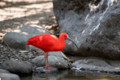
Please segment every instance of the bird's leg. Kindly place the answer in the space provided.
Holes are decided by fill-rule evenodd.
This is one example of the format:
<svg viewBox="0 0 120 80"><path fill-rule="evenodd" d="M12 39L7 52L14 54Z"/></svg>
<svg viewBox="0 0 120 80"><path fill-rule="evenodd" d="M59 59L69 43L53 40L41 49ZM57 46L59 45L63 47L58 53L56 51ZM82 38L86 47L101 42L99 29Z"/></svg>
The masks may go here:
<svg viewBox="0 0 120 80"><path fill-rule="evenodd" d="M49 66L48 61L48 53L45 53L45 67Z"/></svg>
<svg viewBox="0 0 120 80"><path fill-rule="evenodd" d="M53 69L53 67L50 67L48 63L48 52L46 52L45 55L45 67L43 68L48 69Z"/></svg>

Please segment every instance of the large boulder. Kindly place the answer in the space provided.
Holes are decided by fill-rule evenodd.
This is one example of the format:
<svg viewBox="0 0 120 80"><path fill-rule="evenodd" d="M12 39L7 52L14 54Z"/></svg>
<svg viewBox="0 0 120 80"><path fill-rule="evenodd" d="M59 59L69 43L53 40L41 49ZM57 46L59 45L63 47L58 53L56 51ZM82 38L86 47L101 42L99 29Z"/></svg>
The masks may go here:
<svg viewBox="0 0 120 80"><path fill-rule="evenodd" d="M11 73L10 74L7 70L1 69L0 70L0 79L3 80L20 80L19 76L15 74Z"/></svg>
<svg viewBox="0 0 120 80"><path fill-rule="evenodd" d="M8 70L10 72L20 74L30 74L31 73L33 69L33 66L30 62L26 61L13 60L15 59L11 60L7 60L3 63L0 65L0 68L3 69Z"/></svg>
<svg viewBox="0 0 120 80"><path fill-rule="evenodd" d="M82 58L78 60L73 63L72 64L73 68L71 69L79 71L80 70L84 70L89 71L87 70L92 71L102 72L116 74L120 74L120 61L116 60L115 61L102 59L98 58Z"/></svg>
<svg viewBox="0 0 120 80"><path fill-rule="evenodd" d="M0 73L0 79L3 80L20 80L19 76L15 74L9 73Z"/></svg>
<svg viewBox="0 0 120 80"><path fill-rule="evenodd" d="M26 44L28 39L31 37L42 34L49 33L49 31L44 28L40 27L42 26L34 25L26 25L22 27L17 30L16 30L12 32L8 32L3 38L3 39L6 45L7 43L10 47L18 49L26 49Z"/></svg>
<svg viewBox="0 0 120 80"><path fill-rule="evenodd" d="M69 68L69 64L68 61L66 61L63 57L52 55L51 54L48 58L48 62L50 66L57 68L61 68L59 69L64 68ZM45 60L44 56L39 56L35 58L31 61L38 67L44 67L45 65Z"/></svg>
<svg viewBox="0 0 120 80"><path fill-rule="evenodd" d="M77 45L80 48L76 48L72 42L66 41L66 46L64 50L64 52L75 55L86 56L94 56L107 58L114 59L120 59L120 20L120 14L119 16L120 10L120 1L118 0L53 0L54 10L54 12L58 22L60 30L60 32L66 32L73 40Z"/></svg>

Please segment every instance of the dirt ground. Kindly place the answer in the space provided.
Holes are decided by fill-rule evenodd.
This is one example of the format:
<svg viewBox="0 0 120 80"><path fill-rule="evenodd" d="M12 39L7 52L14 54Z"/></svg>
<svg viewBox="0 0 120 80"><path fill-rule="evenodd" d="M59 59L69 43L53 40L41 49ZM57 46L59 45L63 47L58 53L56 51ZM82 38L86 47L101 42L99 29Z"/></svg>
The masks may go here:
<svg viewBox="0 0 120 80"><path fill-rule="evenodd" d="M4 33L9 32L23 26L23 25L30 24L36 24L46 28L49 28L56 23L55 18L53 12L53 7L52 0L4 0L0 1L0 33Z"/></svg>
<svg viewBox="0 0 120 80"><path fill-rule="evenodd" d="M29 54L26 54L26 51L16 50L12 49L8 46L4 46L2 43L2 39L5 34L5 33L10 32L14 30L23 26L23 25L30 24L39 25L47 29L49 29L53 28L51 27L56 25L56 22L55 17L53 11L53 7L52 0L1 0L0 3L0 63L1 63L5 60L12 58L18 59L17 57L19 56L20 58L25 59L31 58L34 57L34 53L36 52L29 52Z"/></svg>

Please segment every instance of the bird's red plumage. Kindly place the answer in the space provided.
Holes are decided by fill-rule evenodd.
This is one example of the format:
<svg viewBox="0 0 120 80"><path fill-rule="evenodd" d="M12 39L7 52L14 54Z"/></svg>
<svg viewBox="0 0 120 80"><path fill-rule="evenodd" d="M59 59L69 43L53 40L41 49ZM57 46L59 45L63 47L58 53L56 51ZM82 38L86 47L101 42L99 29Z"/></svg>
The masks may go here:
<svg viewBox="0 0 120 80"><path fill-rule="evenodd" d="M29 39L28 38L27 45L32 45L36 47L41 49L42 50L46 53L45 56L45 67L43 68L48 69L53 69L53 68L49 66L48 61L48 52L51 51L59 51L64 49L65 45L65 39L67 39L68 35L65 33L61 33L59 38L56 37L56 36L48 34L44 34L35 36Z"/></svg>
<svg viewBox="0 0 120 80"><path fill-rule="evenodd" d="M31 45L32 45L38 48L39 48L45 52L54 51L58 51L62 50L65 46L65 42L64 38L62 39L63 38L59 39L55 36L50 34L41 34L43 35L38 35L33 37L29 39L28 38L28 43L26 44ZM64 37L64 36L63 35L63 37Z"/></svg>

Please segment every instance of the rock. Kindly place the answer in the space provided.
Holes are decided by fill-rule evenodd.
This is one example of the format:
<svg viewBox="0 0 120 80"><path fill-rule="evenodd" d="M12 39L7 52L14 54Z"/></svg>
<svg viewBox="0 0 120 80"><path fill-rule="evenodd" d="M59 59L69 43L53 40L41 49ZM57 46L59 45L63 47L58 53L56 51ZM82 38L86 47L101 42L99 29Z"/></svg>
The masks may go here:
<svg viewBox="0 0 120 80"><path fill-rule="evenodd" d="M0 79L3 80L20 80L19 76L15 74L7 73L0 73Z"/></svg>
<svg viewBox="0 0 120 80"><path fill-rule="evenodd" d="M120 60L108 60L108 62L111 66L116 67L120 67Z"/></svg>
<svg viewBox="0 0 120 80"><path fill-rule="evenodd" d="M8 44L10 47L18 49L25 49L26 47L27 39L29 39L31 37L41 34L50 33L48 31L40 26L36 25L26 25L22 27L17 30L16 30L12 32L8 32L3 38L4 42Z"/></svg>
<svg viewBox="0 0 120 80"><path fill-rule="evenodd" d="M66 41L66 46L64 50L64 52L74 55L85 56L93 56L106 58L113 59L120 59L120 20L119 22L120 17L119 12L120 14L120 1L118 0L96 0L61 0L53 0L54 10L54 12L58 22L60 30L60 32L66 32L77 45L79 48L77 49L73 43L69 41Z"/></svg>
<svg viewBox="0 0 120 80"><path fill-rule="evenodd" d="M107 73L120 74L120 66L116 66L110 65L114 62L113 61L101 59L95 58L81 58L81 59L76 61L72 64L73 68L71 69L75 70L79 70L77 71L82 70L87 70L92 71L103 72Z"/></svg>
<svg viewBox="0 0 120 80"><path fill-rule="evenodd" d="M41 73L54 73L58 72L58 69L55 68L51 69L44 69L44 67L36 67L38 68L34 68L36 69L32 72L40 74Z"/></svg>
<svg viewBox="0 0 120 80"><path fill-rule="evenodd" d="M49 54L47 55L52 56L59 57L63 58L62 52L60 51L56 51L58 52L49 52Z"/></svg>
<svg viewBox="0 0 120 80"><path fill-rule="evenodd" d="M9 73L9 71L2 69L0 69L0 73Z"/></svg>
<svg viewBox="0 0 120 80"><path fill-rule="evenodd" d="M49 56L48 59L49 65L56 68L68 68L68 63L64 58L60 57L53 56ZM36 65L36 66L41 67L45 66L45 61L44 56L39 56L35 58L31 61Z"/></svg>
<svg viewBox="0 0 120 80"><path fill-rule="evenodd" d="M1 64L1 68L9 71L10 72L19 74L23 73L21 74L28 74L32 72L32 64L30 62L26 61L10 60L6 60L5 62Z"/></svg>
<svg viewBox="0 0 120 80"><path fill-rule="evenodd" d="M20 80L19 76L15 74L11 73L10 74L7 70L1 69L0 70L0 79L3 80Z"/></svg>

